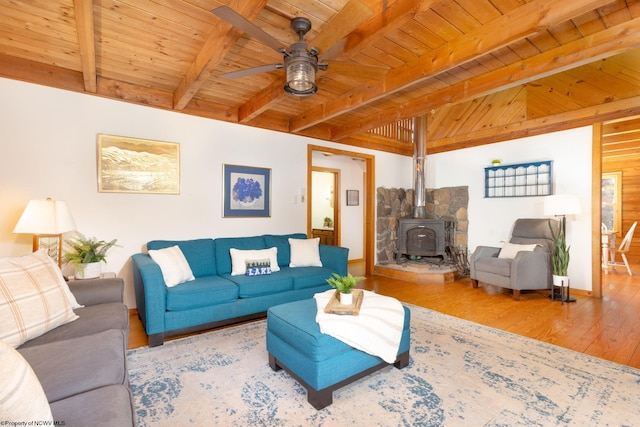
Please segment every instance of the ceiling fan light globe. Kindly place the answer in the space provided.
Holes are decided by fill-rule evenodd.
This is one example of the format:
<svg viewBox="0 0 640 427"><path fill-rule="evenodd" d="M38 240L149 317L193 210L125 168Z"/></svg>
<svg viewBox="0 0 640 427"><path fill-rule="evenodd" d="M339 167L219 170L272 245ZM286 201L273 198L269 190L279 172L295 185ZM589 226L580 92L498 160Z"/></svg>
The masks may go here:
<svg viewBox="0 0 640 427"><path fill-rule="evenodd" d="M284 88L286 92L300 96L310 95L317 92L317 87L315 83L315 68L313 64L307 61L290 61L286 66L286 82Z"/></svg>

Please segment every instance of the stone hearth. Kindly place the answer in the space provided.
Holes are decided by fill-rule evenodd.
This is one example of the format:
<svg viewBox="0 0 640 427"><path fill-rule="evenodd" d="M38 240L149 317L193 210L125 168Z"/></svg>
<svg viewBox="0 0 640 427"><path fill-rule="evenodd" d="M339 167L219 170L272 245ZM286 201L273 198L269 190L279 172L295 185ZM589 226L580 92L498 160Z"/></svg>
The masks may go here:
<svg viewBox="0 0 640 427"><path fill-rule="evenodd" d="M398 219L412 217L414 204L414 191L394 188L388 189L380 187L377 191L377 222L376 226L377 234L377 264L374 268L374 272L383 276L396 278L421 283L445 283L454 281L458 273L455 263L451 258L441 265L429 259L404 261L398 265L394 256L397 246ZM442 219L455 222L455 231L451 243L454 247L449 249L466 253L467 249L468 215L468 186L436 189L427 189L425 196L427 218L436 219Z"/></svg>

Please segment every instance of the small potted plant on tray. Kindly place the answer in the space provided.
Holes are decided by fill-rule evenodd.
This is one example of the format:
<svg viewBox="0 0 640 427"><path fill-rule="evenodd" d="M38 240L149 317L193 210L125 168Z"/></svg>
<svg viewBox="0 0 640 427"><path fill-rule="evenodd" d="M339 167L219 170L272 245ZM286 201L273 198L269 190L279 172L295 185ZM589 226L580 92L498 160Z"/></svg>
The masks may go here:
<svg viewBox="0 0 640 427"><path fill-rule="evenodd" d="M88 238L78 232L78 237L72 239L66 240L66 243L71 246L72 251L65 253L63 257L65 261L75 265L75 277L78 279L86 279L99 277L101 273L101 262L106 260L106 254L109 249L115 246L117 239L107 242L103 240L98 240L94 237Z"/></svg>
<svg viewBox="0 0 640 427"><path fill-rule="evenodd" d="M347 276L341 276L335 272L332 277L326 280L329 285L336 289L339 293L339 299L340 303L346 305L350 305L353 303L352 292L352 288L360 281L365 278L361 276L352 276L349 272Z"/></svg>

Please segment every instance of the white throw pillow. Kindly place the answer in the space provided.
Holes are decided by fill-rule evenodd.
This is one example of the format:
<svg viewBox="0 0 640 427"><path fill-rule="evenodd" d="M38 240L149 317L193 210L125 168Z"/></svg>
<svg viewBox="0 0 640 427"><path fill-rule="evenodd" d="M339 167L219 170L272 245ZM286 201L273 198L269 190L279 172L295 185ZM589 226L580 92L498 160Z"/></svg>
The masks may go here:
<svg viewBox="0 0 640 427"><path fill-rule="evenodd" d="M29 364L20 353L5 342L0 341L0 379L0 411L2 424L11 425L33 425L37 422L42 424L36 425L52 425L53 418L47 398L39 381Z"/></svg>
<svg viewBox="0 0 640 427"><path fill-rule="evenodd" d="M230 249L230 254L232 262L232 268L231 275L246 275L246 261L251 260L270 259L270 268L273 273L280 270L277 260L277 247L272 247L272 248L257 250L241 250L233 248Z"/></svg>
<svg viewBox="0 0 640 427"><path fill-rule="evenodd" d="M69 289L56 263L43 250L22 257L14 257L0 258L0 339L13 346L17 347L29 340L37 337L57 327L79 318L73 311L74 306L79 306Z"/></svg>
<svg viewBox="0 0 640 427"><path fill-rule="evenodd" d="M295 267L322 266L319 251L319 238L305 239L299 239L289 238L288 240L290 245L291 255L289 267Z"/></svg>
<svg viewBox="0 0 640 427"><path fill-rule="evenodd" d="M533 251L538 244L513 244L508 242L504 242L502 248L499 253L498 258L502 258L511 259L515 258L518 252L523 251Z"/></svg>
<svg viewBox="0 0 640 427"><path fill-rule="evenodd" d="M149 255L160 267L165 283L166 287L172 287L185 282L195 280L195 278L189 265L184 255L178 245L162 249L148 251Z"/></svg>

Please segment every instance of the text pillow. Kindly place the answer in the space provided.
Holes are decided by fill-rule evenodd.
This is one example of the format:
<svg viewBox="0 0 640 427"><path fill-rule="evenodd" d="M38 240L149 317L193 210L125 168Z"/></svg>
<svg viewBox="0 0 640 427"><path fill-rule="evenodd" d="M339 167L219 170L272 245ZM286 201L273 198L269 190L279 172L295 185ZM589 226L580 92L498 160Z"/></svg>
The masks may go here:
<svg viewBox="0 0 640 427"><path fill-rule="evenodd" d="M317 266L322 267L319 251L319 238L305 239L295 239L289 238L291 253L290 267L300 267Z"/></svg>
<svg viewBox="0 0 640 427"><path fill-rule="evenodd" d="M0 341L0 386L0 410L2 425L53 425L53 418L48 401L41 385L33 370L20 353L5 342Z"/></svg>
<svg viewBox="0 0 640 427"><path fill-rule="evenodd" d="M271 263L270 259L264 259L260 260L245 260L246 268L246 275L249 276L267 275L272 273L271 266L270 268Z"/></svg>
<svg viewBox="0 0 640 427"><path fill-rule="evenodd" d="M160 267L166 286L171 287L189 281L196 280L189 265L181 249L176 245L164 249L152 250L148 250L149 255Z"/></svg>
<svg viewBox="0 0 640 427"><path fill-rule="evenodd" d="M502 258L511 259L515 258L518 252L523 251L533 251L538 244L513 244L508 242L504 242L503 246L499 253L498 258Z"/></svg>
<svg viewBox="0 0 640 427"><path fill-rule="evenodd" d="M79 306L73 297L56 263L43 251L39 251L26 256L0 258L0 339L12 346L17 347L29 340L37 337L57 327L79 318L73 311L73 306Z"/></svg>
<svg viewBox="0 0 640 427"><path fill-rule="evenodd" d="M233 248L229 249L232 262L232 268L231 275L245 275L247 267L246 261L250 260L255 260L268 259L270 263L270 268L272 272L276 272L280 270L277 260L277 247L272 247L272 248L256 250L241 250Z"/></svg>

